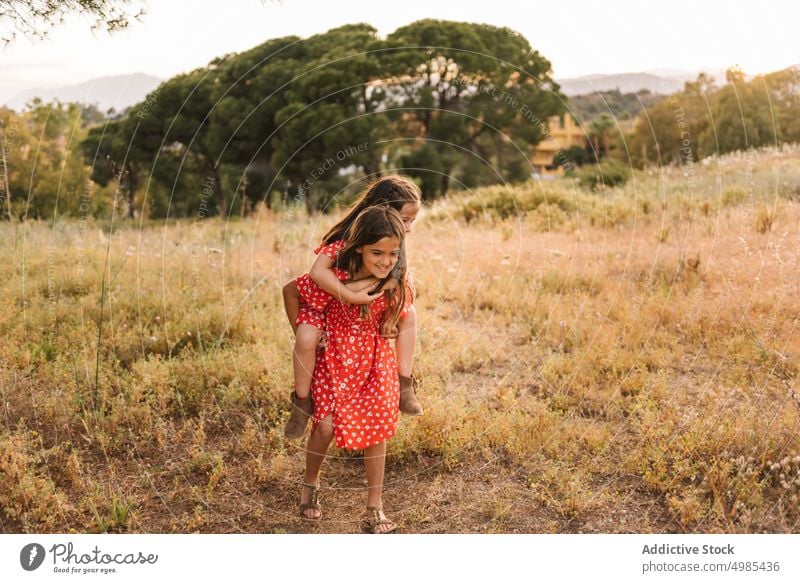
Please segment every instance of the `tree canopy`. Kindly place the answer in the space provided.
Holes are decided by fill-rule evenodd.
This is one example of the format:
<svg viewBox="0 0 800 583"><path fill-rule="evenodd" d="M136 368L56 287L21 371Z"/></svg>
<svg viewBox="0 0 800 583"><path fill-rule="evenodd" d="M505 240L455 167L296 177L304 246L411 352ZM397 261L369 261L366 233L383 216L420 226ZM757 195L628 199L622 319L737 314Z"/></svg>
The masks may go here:
<svg viewBox="0 0 800 583"><path fill-rule="evenodd" d="M258 203L304 205L310 213L348 202L364 181L386 172L401 172L417 179L427 200L466 188L529 179L532 148L549 135L548 118L566 113L569 103L551 77L551 63L513 30L485 25L422 19L380 39L374 27L364 23L343 26L305 39L292 36L271 39L245 52L220 56L206 66L170 78L127 111L106 117L94 107L36 101L23 113L0 111L0 137L3 149L3 212L19 218L105 213L114 207L122 216L229 216L247 213ZM800 93L796 68L748 79L734 70L721 88L702 75L668 98L650 102L629 135L610 110L584 124L591 148L573 147L565 156L574 166L630 154L634 163L688 163L709 155L759 146L800 141ZM616 100L632 106L629 98L619 95Z"/></svg>
<svg viewBox="0 0 800 583"><path fill-rule="evenodd" d="M186 204L187 192L205 190L197 184L197 177L214 192L212 198L203 201L210 212L233 215L261 200L269 204L278 199L302 201L310 212L328 208L349 181L396 169L419 178L425 198L439 197L449 189L451 175L459 185L474 186L529 178L529 149L547 134L546 117L563 111L565 100L550 76L550 65L522 36L507 29L475 24L425 20L404 27L382 40L370 24L349 24L306 39L291 37L270 40L246 52L222 56L203 68L171 78L122 117L92 131L83 148L88 162L112 158L121 190L126 190L129 207L143 206L148 199L148 212L188 212L197 202ZM108 170L95 169L92 174L100 181ZM140 198L135 191L144 185L147 191Z"/></svg>
<svg viewBox="0 0 800 583"><path fill-rule="evenodd" d="M144 13L143 3L138 0L0 0L0 41L6 44L13 42L19 33L28 38L41 40L46 37L51 29L64 21L67 15L80 15L93 20L92 28L114 32L127 28L132 20L140 18Z"/></svg>
<svg viewBox="0 0 800 583"><path fill-rule="evenodd" d="M635 163L688 163L713 155L759 147L800 141L800 72L794 67L782 71L756 76L749 80L739 71L732 69L727 72L727 82L719 88L706 76L701 74L696 81L686 83L683 90L652 106L639 119L632 135L630 151Z"/></svg>

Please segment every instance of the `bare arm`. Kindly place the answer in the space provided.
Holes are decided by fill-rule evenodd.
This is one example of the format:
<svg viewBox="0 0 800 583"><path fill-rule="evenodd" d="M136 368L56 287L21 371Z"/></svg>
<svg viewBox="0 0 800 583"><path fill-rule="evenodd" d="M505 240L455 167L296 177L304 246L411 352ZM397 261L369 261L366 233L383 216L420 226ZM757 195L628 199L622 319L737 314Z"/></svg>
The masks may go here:
<svg viewBox="0 0 800 583"><path fill-rule="evenodd" d="M377 284L380 280L374 277L368 277L363 279L347 281L343 282L346 288L354 292L368 291L373 289Z"/></svg>
<svg viewBox="0 0 800 583"><path fill-rule="evenodd" d="M376 290L377 286L383 280L372 276L363 279L344 282L345 286L349 289L356 292L367 291L372 295L379 294ZM397 279L391 278L383 284L379 291L381 292L394 289L399 286Z"/></svg>
<svg viewBox="0 0 800 583"><path fill-rule="evenodd" d="M369 286L363 289L356 290L352 290L346 285L338 279L332 270L333 264L333 260L325 254L320 253L313 264L309 273L312 280L322 289L336 298L345 303L352 304L368 304L375 300L381 294L368 295ZM352 283L360 283L368 280L362 280Z"/></svg>

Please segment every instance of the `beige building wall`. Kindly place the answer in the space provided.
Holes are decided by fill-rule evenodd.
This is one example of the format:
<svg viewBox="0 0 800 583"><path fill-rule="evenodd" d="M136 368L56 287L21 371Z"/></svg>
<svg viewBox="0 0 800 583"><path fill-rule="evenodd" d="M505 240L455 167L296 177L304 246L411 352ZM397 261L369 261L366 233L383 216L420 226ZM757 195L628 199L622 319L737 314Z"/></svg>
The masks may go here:
<svg viewBox="0 0 800 583"><path fill-rule="evenodd" d="M588 146L588 139L583 128L578 126L571 114L566 113L563 117L555 116L548 118L549 135L532 149L531 162L534 171L538 174L544 176L559 176L564 174L563 164L553 165L553 159L560 150L565 150L574 145L584 147Z"/></svg>

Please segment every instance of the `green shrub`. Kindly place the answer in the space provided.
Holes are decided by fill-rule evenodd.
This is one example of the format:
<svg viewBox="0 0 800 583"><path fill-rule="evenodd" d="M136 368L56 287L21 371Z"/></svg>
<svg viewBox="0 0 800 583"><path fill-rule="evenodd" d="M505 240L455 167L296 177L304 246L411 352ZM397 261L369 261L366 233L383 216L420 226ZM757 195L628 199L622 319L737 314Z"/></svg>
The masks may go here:
<svg viewBox="0 0 800 583"><path fill-rule="evenodd" d="M621 186L625 184L630 177L630 169L615 160L605 160L598 164L584 166L573 172L573 174L580 184L589 188L594 191L598 190L599 188Z"/></svg>

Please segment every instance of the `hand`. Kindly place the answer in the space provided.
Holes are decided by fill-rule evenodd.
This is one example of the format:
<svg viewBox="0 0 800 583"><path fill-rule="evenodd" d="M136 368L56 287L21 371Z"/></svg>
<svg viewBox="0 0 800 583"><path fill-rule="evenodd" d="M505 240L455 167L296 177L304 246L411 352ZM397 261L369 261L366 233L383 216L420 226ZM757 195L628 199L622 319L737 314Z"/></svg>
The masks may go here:
<svg viewBox="0 0 800 583"><path fill-rule="evenodd" d="M327 345L326 334L323 332L320 336L320 338L316 347L317 351L325 349Z"/></svg>
<svg viewBox="0 0 800 583"><path fill-rule="evenodd" d="M397 279L395 278L391 278L383 285L382 290L391 290L397 288L399 283Z"/></svg>
<svg viewBox="0 0 800 583"><path fill-rule="evenodd" d="M342 282L350 291L356 292L374 289L380 282L379 278L371 277L366 277L361 279L355 280L349 280Z"/></svg>
<svg viewBox="0 0 800 583"><path fill-rule="evenodd" d="M386 330L382 329L381 332L381 336L388 339L394 339L398 337L399 335L399 328L396 326L391 329L391 330L387 332Z"/></svg>
<svg viewBox="0 0 800 583"><path fill-rule="evenodd" d="M352 301L346 302L356 305L362 305L369 304L376 300L379 296L380 298L382 294L370 294L370 288L355 292L351 291L349 299Z"/></svg>

